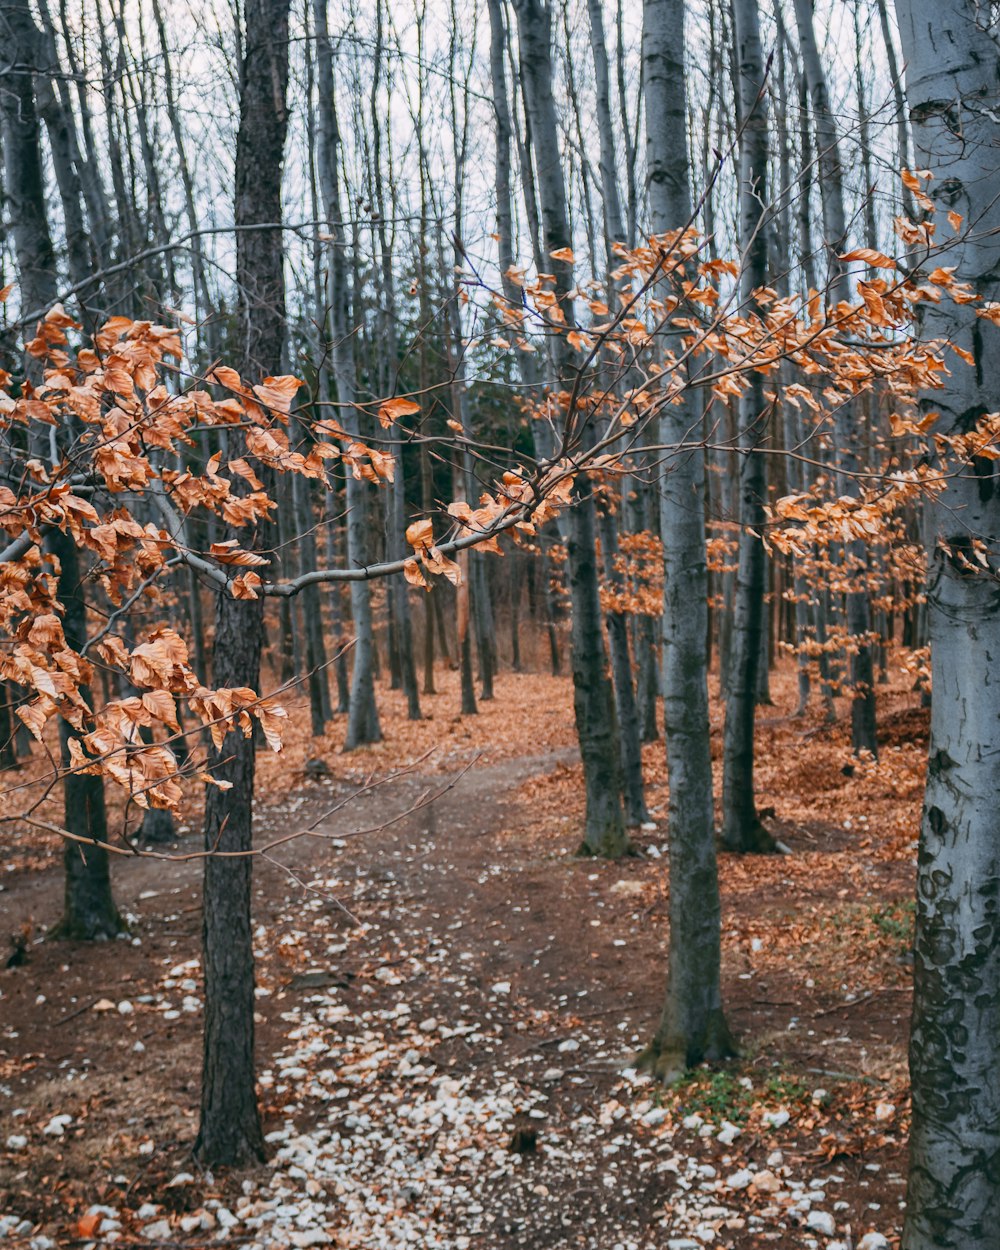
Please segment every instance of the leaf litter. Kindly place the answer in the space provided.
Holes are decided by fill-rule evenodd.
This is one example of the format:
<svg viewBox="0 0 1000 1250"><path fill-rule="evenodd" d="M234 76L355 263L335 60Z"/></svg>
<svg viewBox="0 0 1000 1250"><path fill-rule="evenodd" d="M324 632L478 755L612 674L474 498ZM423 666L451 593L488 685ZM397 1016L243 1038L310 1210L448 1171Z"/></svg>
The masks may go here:
<svg viewBox="0 0 1000 1250"><path fill-rule="evenodd" d="M95 993L71 996L59 947L32 945L30 966L7 973L0 987L23 1024L5 1026L0 1053L2 1244L16 1246L151 1244L274 1246L588 1247L633 1250L768 1246L868 1250L899 1244L908 1105L903 1060L908 981L906 900L919 795L921 743L906 717L906 691L893 690L905 730L885 766L845 773L843 739L812 724L764 718L763 785L793 855L748 861L723 855L725 992L745 1053L737 1064L660 1089L628 1067L659 1010L668 901L662 743L648 747L653 822L635 835L645 857L615 865L573 861L577 779L564 682L506 677L483 717L457 722L444 712L451 687L433 703L435 720L410 729L399 708L387 719L415 757L445 724L461 745L338 819L327 840L296 842L288 857L307 892L271 865L258 870L260 1089L271 1156L266 1166L241 1175L208 1176L191 1165L201 1005L194 878L189 866L170 866L135 890L133 938L87 978ZM401 758L380 749L342 757L331 742L328 776L313 784L265 779L260 823L274 829L321 812L330 795ZM352 844L348 824L385 821L473 752L485 757L438 803ZM71 1056L47 1063L29 1047L78 1005ZM187 1077L179 1102L155 1062L166 1047ZM125 1068L143 1078L131 1125ZM122 956L143 959L121 977Z"/></svg>

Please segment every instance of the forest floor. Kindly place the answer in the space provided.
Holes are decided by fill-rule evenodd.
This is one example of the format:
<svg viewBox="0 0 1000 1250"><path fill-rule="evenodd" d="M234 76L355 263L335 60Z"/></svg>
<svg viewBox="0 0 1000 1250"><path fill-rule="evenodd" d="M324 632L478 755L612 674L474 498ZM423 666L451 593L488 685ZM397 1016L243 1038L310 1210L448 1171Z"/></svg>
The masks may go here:
<svg viewBox="0 0 1000 1250"><path fill-rule="evenodd" d="M635 835L641 854L616 864L576 858L582 806L568 679L505 673L477 718L458 718L455 675L442 673L423 722L407 723L396 695L384 693L386 743L345 756L340 722L319 742L293 729L285 752L260 759L258 840L313 828L257 862L258 1062L270 1161L246 1174L206 1175L190 1157L198 1116L201 1002L199 861L115 858L114 882L132 937L91 947L41 940L60 910L58 848L27 835L8 848L0 885L0 933L30 933L26 964L0 971L0 1244L15 1246L246 1246L445 1247L456 1250L694 1250L698 1247L875 1247L898 1245L904 1193L912 876L926 740L926 716L902 674L880 692L880 763L852 761L843 725L824 727L818 712L794 720L794 673L775 674L774 706L760 710L759 800L789 854L746 859L722 854L724 1000L742 1057L662 1090L628 1068L655 1028L664 986L667 916L664 744L646 746L651 822ZM197 811L190 811L175 851L197 850ZM307 780L306 758L323 759L330 775Z"/></svg>

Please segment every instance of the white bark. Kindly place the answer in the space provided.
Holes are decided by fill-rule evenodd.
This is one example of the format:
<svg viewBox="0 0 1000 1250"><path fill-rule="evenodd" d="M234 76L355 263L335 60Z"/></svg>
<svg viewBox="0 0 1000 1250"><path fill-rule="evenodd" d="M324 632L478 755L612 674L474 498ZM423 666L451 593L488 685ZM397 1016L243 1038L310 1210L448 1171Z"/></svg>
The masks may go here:
<svg viewBox="0 0 1000 1250"><path fill-rule="evenodd" d="M1000 481L995 460L945 466L953 472L946 492L930 510L931 552L928 611L932 650L933 695L928 773L918 865L914 1008L910 1052L914 1112L904 1250L996 1250L1000 1204L1000 845L996 830L1000 801L1000 582ZM1000 299L1000 196L998 52L995 32L983 27L984 9L972 0L896 0L917 162L936 176L930 184L939 238L955 238L944 216L949 209L962 214L966 233L949 251L946 263L986 299ZM967 306L945 301L925 307L924 329L973 353L974 366L954 364L945 391L928 394L924 407L941 413L935 432L957 433L970 429L983 413L1000 411L1000 331ZM988 550L988 568L981 568L971 553L976 539Z"/></svg>

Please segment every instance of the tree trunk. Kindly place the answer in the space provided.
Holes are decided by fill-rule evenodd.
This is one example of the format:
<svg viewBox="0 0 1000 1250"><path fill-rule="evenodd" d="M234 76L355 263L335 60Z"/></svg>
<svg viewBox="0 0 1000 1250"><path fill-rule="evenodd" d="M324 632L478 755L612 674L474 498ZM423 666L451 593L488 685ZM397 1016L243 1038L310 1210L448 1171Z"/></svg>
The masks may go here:
<svg viewBox="0 0 1000 1250"><path fill-rule="evenodd" d="M335 106L332 49L328 31L326 0L314 0L318 102L317 164L327 230L332 239L329 258L329 291L331 334L331 352L338 399L338 419L351 438L361 437L356 406L356 384L353 341L350 334L349 258L346 250L340 203L339 166L339 135ZM382 739L374 686L374 638L370 584L359 579L350 584L351 613L355 637L345 750ZM363 567L367 563L368 529L367 506L369 491L350 471L346 472L347 556L350 567Z"/></svg>
<svg viewBox="0 0 1000 1250"><path fill-rule="evenodd" d="M754 734L764 619L766 560L762 539L767 488L765 456L757 454L766 434L769 410L763 374L752 370L739 403L739 539L737 580L727 677L723 782L723 840L729 851L773 851L774 843L757 816L754 788ZM740 278L741 316L761 315L753 292L767 285L767 240L765 212L767 201L768 117L765 69L762 56L757 0L734 0L733 7L737 48L740 115L739 222L743 264Z"/></svg>
<svg viewBox="0 0 1000 1250"><path fill-rule="evenodd" d="M721 921L715 845L707 672L707 616L708 588L704 501L704 450L696 443L672 457L659 481L664 567L663 657L664 675L664 713L669 795L670 940L666 997L659 1026L640 1062L662 1079L670 1080L686 1067L734 1053L721 1000ZM686 79L683 48L684 0L645 0L643 8L642 65L646 115L648 183L652 230L657 234L686 227L692 211L686 146L676 141L686 122ZM663 407L659 441L668 446L686 443L700 426L694 401Z"/></svg>
<svg viewBox="0 0 1000 1250"><path fill-rule="evenodd" d="M831 279L830 293L835 301L851 301L851 291L846 269L838 257L845 250L847 233L842 169L836 121L831 112L826 82L815 38L811 0L794 0L799 41L805 76L810 93L816 132L818 168L821 180L824 227ZM855 576L861 584L846 594L847 629L855 643L849 658L853 749L877 755L875 682L871 633L871 600L866 586L868 546L858 541L848 544L844 556L849 579ZM838 491L841 496L857 497L859 490L854 470L858 467L857 447L861 411L860 404L840 404L835 415L837 450L836 460Z"/></svg>
<svg viewBox="0 0 1000 1250"><path fill-rule="evenodd" d="M48 935L53 938L80 940L105 940L124 931L125 925L115 905L111 891L109 856L102 844L107 842L107 822L103 777L67 771L63 782L65 827L69 832L92 841L93 846L67 840L63 855L65 875L63 916ZM64 607L63 624L67 647L78 652L86 643L86 609L78 550L73 539L57 530L52 530L46 544L60 562L58 596ZM69 740L76 734L66 721L60 721L60 742L63 769L70 767ZM81 694L85 702L92 706L92 695L82 686Z"/></svg>
<svg viewBox="0 0 1000 1250"><path fill-rule="evenodd" d="M948 489L928 503L930 570L927 607L931 643L933 691L927 781L918 860L913 1010L910 1055L913 1112L904 1250L996 1250L1000 1207L1000 854L996 817L1000 806L1000 717L996 662L1000 649L1000 596L996 550L1000 534L1000 480L994 460L963 463L957 454L939 467ZM917 162L937 176L927 186L935 202L938 237L948 240L947 264L956 266L954 278L993 302L1000 296L1000 164L997 160L998 56L994 32L983 25L982 10L971 0L896 0ZM954 304L946 295L941 303L922 306L923 330L972 353L974 366L952 365L944 387L925 396L920 407L940 413L934 435L963 435L983 416L1000 410L1000 329L976 314L976 304ZM981 569L969 545L973 536L989 550L988 567ZM946 223L946 211L961 213L964 223L958 237Z"/></svg>
<svg viewBox="0 0 1000 1250"><path fill-rule="evenodd" d="M380 344L376 374L384 396L388 397L395 393L398 365L397 312L392 240L387 229L387 220L396 216L395 202L387 209L384 187L396 185L392 176L384 174L381 154L383 131L379 93L384 67L384 0L376 0L376 40L373 56L374 71L371 90L372 178L375 218L373 233L377 240L377 263L373 268L375 289L378 302L378 325ZM417 681L409 587L403 577L390 579L387 589L390 627L389 654L393 688L402 688L407 701L408 720L421 720L419 689ZM394 480L386 485L385 512L388 559L399 560L408 553L405 537L406 523L403 445L405 431L401 423L394 422L386 433L396 444L396 467ZM392 113L386 119L388 166L392 168Z"/></svg>
<svg viewBox="0 0 1000 1250"><path fill-rule="evenodd" d="M4 168L4 190L18 270L19 293L24 316L44 314L56 299L56 261L46 213L44 176L32 75L27 67L33 64L34 26L25 0L14 0L0 11L0 114ZM26 340L33 336L33 324L25 327Z"/></svg>
<svg viewBox="0 0 1000 1250"><path fill-rule="evenodd" d="M595 540L595 509L590 481L582 474L577 480L568 519L567 560L572 605L571 646L575 718L582 759L586 793L586 818L582 852L616 858L628 849L621 800L621 769L616 714L603 637ZM546 267L555 275L555 292L560 299L567 329L574 325L570 291L574 288L572 265L551 255L571 244L553 90L551 52L551 9L539 0L513 0L519 35L520 67L540 201ZM564 334L556 333L550 340L555 385L562 388L570 378L572 366ZM583 440L593 435L585 427L579 434Z"/></svg>
<svg viewBox="0 0 1000 1250"><path fill-rule="evenodd" d="M628 633L628 619L623 611L612 608L605 616L619 729L622 773L622 790L626 824L634 828L649 819L644 792L639 711L636 698ZM602 507L597 515L605 584L614 592L621 593L625 590L622 577L615 567L615 558L618 552L617 519Z"/></svg>
<svg viewBox="0 0 1000 1250"><path fill-rule="evenodd" d="M238 853L232 857L208 856L205 861L203 913L205 1008L201 1120L194 1152L206 1166L242 1166L264 1159L264 1145L255 1089L254 1052L254 968L251 912L252 822L255 764L254 738L235 730L227 735L220 750L210 750L208 766L214 777L233 783L229 790L208 786L205 816L205 849ZM282 221L281 186L287 118L289 0L248 0L244 8L245 41L240 73L240 116L235 163L235 220L237 227ZM241 374L249 380L279 371L284 349L285 303L281 230L236 229L236 272L245 338ZM218 596L212 675L216 686L259 688L264 600L236 600L224 592ZM266 487L273 473L259 470ZM259 530L249 541L261 545Z"/></svg>
<svg viewBox="0 0 1000 1250"><path fill-rule="evenodd" d="M32 77L26 67L32 65L36 32L25 4L15 2L0 13L0 123L4 160L4 189L9 208L22 305L25 314L44 313L56 300L56 267L45 206L44 179ZM67 841L64 851L65 887L63 916L51 936L91 940L115 935L123 926L111 894L108 855L101 845L108 838L102 777L67 772L63 781L65 821L67 830L93 841L93 847ZM53 529L45 543L60 561L59 597L64 607L63 626L69 648L80 649L86 641L86 610L78 551L72 539ZM72 729L63 721L59 724L63 767L69 765L68 742ZM48 439L30 449L40 459L49 460ZM26 338L33 337L34 325L27 325ZM88 691L82 695L90 703Z"/></svg>

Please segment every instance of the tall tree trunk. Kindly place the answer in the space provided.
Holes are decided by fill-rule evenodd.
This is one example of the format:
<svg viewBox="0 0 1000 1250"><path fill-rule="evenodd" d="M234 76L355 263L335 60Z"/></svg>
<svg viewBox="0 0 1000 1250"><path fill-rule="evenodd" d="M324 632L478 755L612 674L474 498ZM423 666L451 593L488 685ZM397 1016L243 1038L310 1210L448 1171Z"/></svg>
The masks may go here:
<svg viewBox="0 0 1000 1250"><path fill-rule="evenodd" d="M13 0L0 10L0 127L4 160L4 189L9 209L22 306L25 315L44 314L56 300L56 262L47 216L38 119L31 72L37 33L24 0ZM56 936L88 940L111 936L123 927L111 894L108 855L101 845L107 838L103 778L68 772L63 781L66 829L93 841L93 847L67 841L64 851L65 885L63 917L52 932ZM72 540L56 530L45 541L60 561L59 597L64 607L64 631L70 648L81 648L86 640L86 611L79 554ZM63 721L59 724L63 766L69 765L68 742L72 729ZM49 460L48 438L31 447L36 458ZM26 325L26 338L34 337L34 324Z"/></svg>
<svg viewBox="0 0 1000 1250"><path fill-rule="evenodd" d="M572 604L571 643L575 720L582 758L586 793L586 817L582 851L615 858L628 849L621 803L621 770L617 721L602 631L595 529L595 508L590 480L583 474L577 480L568 522L567 561ZM546 267L555 275L555 291L561 302L567 330L573 326L572 265L551 255L571 245L553 91L551 51L551 8L540 0L512 0L518 23L521 78L530 128L536 178L539 192ZM557 332L550 340L555 385L564 387L571 376L572 364L565 337ZM585 441L594 434L585 426L579 436Z"/></svg>
<svg viewBox="0 0 1000 1250"><path fill-rule="evenodd" d="M842 169L836 122L831 112L827 86L815 38L811 0L794 0L801 56L810 94L816 133L818 166L821 180L825 239L831 276L830 293L835 301L850 301L851 294L847 271L838 256L845 250L847 232ZM877 756L876 707L870 598L867 587L868 545L857 541L847 545L844 555L849 580L856 579L861 584L846 594L847 629L854 642L849 659L852 718L852 744L855 751L866 751ZM838 405L835 421L837 448L836 466L839 495L856 497L859 492L856 476L861 409L857 403Z"/></svg>
<svg viewBox="0 0 1000 1250"><path fill-rule="evenodd" d="M193 286L200 333L204 336L208 353L212 355L217 336L211 324L206 328L204 322L212 317L213 304L208 285L203 243L199 230L200 220L196 205L195 191L174 83L172 66L161 0L152 0L151 4L163 65L164 103L175 148L184 199L185 214L192 237L190 245Z"/></svg>
<svg viewBox="0 0 1000 1250"><path fill-rule="evenodd" d="M56 260L46 213L45 183L33 81L30 68L34 61L35 29L26 0L6 0L0 11L0 118L4 167L4 192L17 264L19 293L24 316L45 313L56 300L57 288ZM34 322L25 327L26 339L33 337Z"/></svg>
<svg viewBox="0 0 1000 1250"><path fill-rule="evenodd" d="M723 840L728 850L747 852L774 850L774 842L758 819L754 788L754 733L764 617L766 558L761 537L766 499L766 458L758 452L766 434L770 406L766 398L763 374L752 370L739 403L739 532L737 581L727 681L723 782ZM743 265L740 277L741 314L748 318L762 314L753 292L767 285L767 206L768 116L765 68L762 55L757 0L734 0L733 7L737 53L740 137L739 188L739 230Z"/></svg>
<svg viewBox="0 0 1000 1250"><path fill-rule="evenodd" d="M233 783L228 791L208 786L205 815L205 849L239 853L231 857L208 856L205 861L203 911L203 956L205 983L204 1060L200 1127L194 1151L207 1166L242 1166L264 1158L264 1145L255 1088L254 1053L254 968L251 911L252 823L255 765L254 738L236 730L227 735L220 750L211 750L208 764L213 776ZM288 42L289 0L248 0L244 8L244 45L240 73L240 112L235 168L236 275L240 297L240 322L245 335L241 373L248 381L280 371L286 330L282 231L239 228L282 221L281 186L287 124ZM238 600L223 592L218 596L212 675L217 686L259 688L264 600ZM266 486L274 474L260 470ZM249 541L262 545L259 530Z"/></svg>
<svg viewBox="0 0 1000 1250"><path fill-rule="evenodd" d="M994 460L965 463L955 454L939 466L948 488L927 504L930 560L928 602L933 691L927 781L919 850L910 1069L913 1106L904 1250L995 1250L1000 1199L1000 850L996 819L1000 806L1000 720L996 660L1000 652L1000 599L997 545L1000 540L1000 480ZM1000 163L997 159L998 54L994 31L984 25L981 7L972 0L896 0L917 162L936 175L927 188L935 203L938 238L948 239L947 264L956 266L954 277L990 301L1000 300ZM922 408L940 413L934 435L965 435L983 415L1000 410L1000 329L976 315L976 304L953 304L946 295L940 304L923 304L923 331L971 352L973 366L952 365L944 387L924 397ZM973 538L986 545L988 566L981 569L970 546ZM963 216L962 232L956 237L944 216L950 210Z"/></svg>
<svg viewBox="0 0 1000 1250"><path fill-rule="evenodd" d="M328 31L327 0L314 0L317 89L318 93L317 164L327 230L331 237L328 272L332 363L338 398L338 420L351 437L358 438L361 433L355 401L357 392L353 340L350 333L349 257L346 249L340 199L339 149L340 141L335 104L332 48ZM370 585L365 580L351 581L351 613L355 637L345 750L382 740L374 687L374 635ZM369 523L367 518L368 490L365 483L346 472L347 556L350 567L364 567L367 561Z"/></svg>
<svg viewBox="0 0 1000 1250"><path fill-rule="evenodd" d="M708 588L704 501L704 449L690 443L700 429L695 400L680 406L664 405L660 423L660 441L665 445L689 444L666 465L659 483L664 566L663 662L664 670L664 712L669 798L670 939L666 996L660 1023L641 1063L667 1081L686 1067L733 1053L733 1047L723 1012L721 992L721 918L715 846L708 690ZM691 214L690 174L685 143L676 141L686 125L686 75L684 61L684 0L643 0L642 68L646 115L648 186L652 231L658 234L687 226Z"/></svg>
<svg viewBox="0 0 1000 1250"><path fill-rule="evenodd" d="M787 38L783 23L780 0L775 0L774 11L778 32L777 49L777 92L775 132L778 149L778 203L774 233L774 284L780 296L790 299L792 242L791 202L796 189L792 174L786 46ZM797 717L806 714L810 696L810 659L806 649L811 635L810 606L810 589L799 558L792 556L791 561L791 597L794 609L792 639L796 652L798 691ZM805 489L805 475L799 457L803 440L797 405L781 400L780 405L783 444L786 455L784 463L786 494L799 494ZM792 379L794 369L789 362L783 362L781 368L783 387ZM799 195L808 196L808 186L799 189Z"/></svg>
<svg viewBox="0 0 1000 1250"><path fill-rule="evenodd" d="M628 618L619 606L613 604L606 616L608 643L620 738L623 794L626 823L633 827L648 819L643 783L640 720L636 698L628 633ZM615 161L615 140L610 103L610 74L603 22L601 0L588 0L590 39L595 68L596 111L600 148L600 177L602 194L607 298L610 304L614 281L611 275L616 266L615 246L625 242L625 229ZM615 564L618 548L619 523L625 512L601 508L597 519L605 583L615 592L624 588ZM617 363L606 356L601 361L600 387L611 395L621 390L613 371Z"/></svg>
<svg viewBox="0 0 1000 1250"><path fill-rule="evenodd" d="M376 40L373 56L374 71L371 90L372 174L375 215L374 234L377 240L377 263L374 268L380 342L377 373L383 396L388 397L396 392L398 363L397 307L393 258L393 243L386 221L395 216L395 203L386 210L385 185L393 186L391 146L392 118L390 110L385 122L388 153L388 170L384 172L381 153L383 138L380 91L385 51L384 36L384 0L376 0ZM390 666L393 671L395 686L401 687L406 698L409 720L422 719L417 681L409 587L404 578L396 577L389 582L387 592L390 626ZM396 468L394 480L386 486L385 508L387 557L399 560L407 554L404 463L403 450L405 431L401 423L396 422L389 428L388 437L396 442Z"/></svg>

